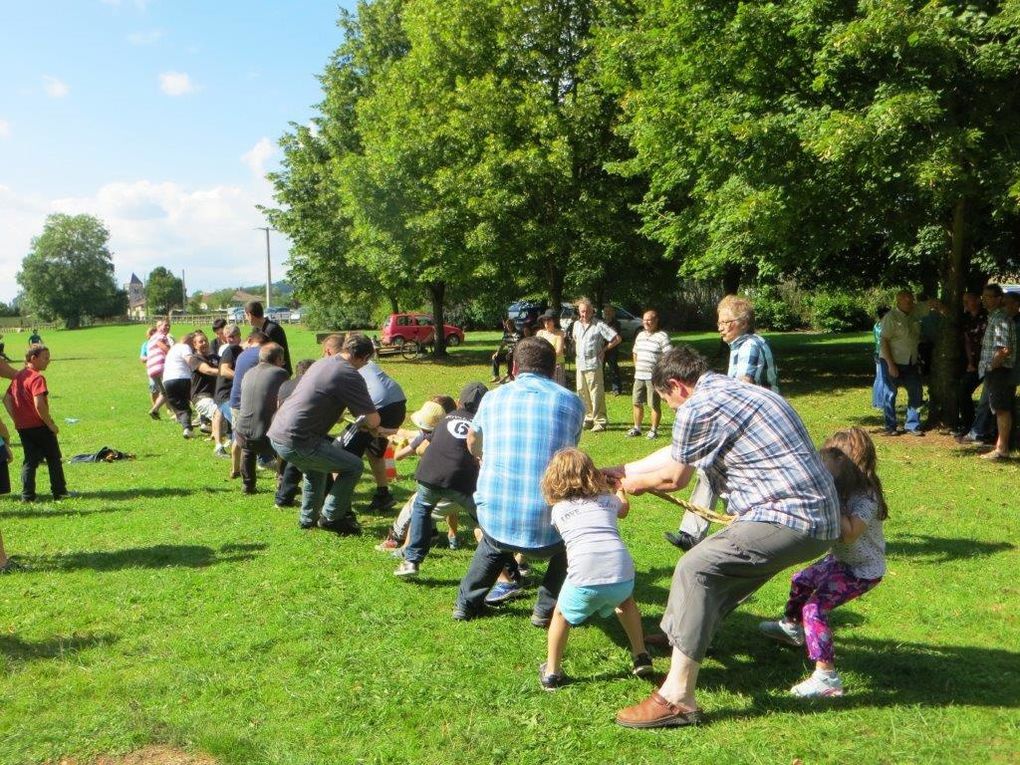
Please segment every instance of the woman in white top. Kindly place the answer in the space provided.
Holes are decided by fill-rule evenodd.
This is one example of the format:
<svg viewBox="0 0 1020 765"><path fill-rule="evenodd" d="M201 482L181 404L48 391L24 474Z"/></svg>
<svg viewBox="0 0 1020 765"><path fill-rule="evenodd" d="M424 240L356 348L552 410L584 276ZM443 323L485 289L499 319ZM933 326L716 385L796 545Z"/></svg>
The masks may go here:
<svg viewBox="0 0 1020 765"><path fill-rule="evenodd" d="M185 335L180 342L174 344L166 354L163 370L162 382L165 389L167 402L183 429L183 437L187 439L192 437L191 387L193 371L197 371L207 375L218 375L218 369L204 362L194 351L194 341L199 332L193 332Z"/></svg>

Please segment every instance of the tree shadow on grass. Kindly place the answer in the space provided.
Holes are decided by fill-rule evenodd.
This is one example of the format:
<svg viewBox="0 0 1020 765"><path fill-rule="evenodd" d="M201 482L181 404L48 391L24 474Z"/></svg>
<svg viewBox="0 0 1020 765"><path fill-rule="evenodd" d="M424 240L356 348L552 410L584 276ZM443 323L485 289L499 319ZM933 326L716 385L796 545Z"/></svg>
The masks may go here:
<svg viewBox="0 0 1020 765"><path fill-rule="evenodd" d="M97 634L62 636L56 636L40 641L26 641L15 635L0 635L0 654L11 661L24 662L45 659L62 658L96 646L107 646L117 642L118 637L113 634Z"/></svg>
<svg viewBox="0 0 1020 765"><path fill-rule="evenodd" d="M895 539L886 542L886 552L889 556L906 558L916 561L928 563L942 563L954 560L989 556L1015 549L1015 545L1008 542L984 542L971 539L951 538L941 538L928 535L914 534L898 534Z"/></svg>
<svg viewBox="0 0 1020 765"><path fill-rule="evenodd" d="M39 571L62 571L89 570L104 572L135 568L149 568L153 569L173 567L194 568L203 568L224 563L234 563L253 560L258 552L266 549L269 545L262 543L223 545L218 551L210 547L198 545L159 545L110 551L85 551L38 556L25 556L28 572Z"/></svg>

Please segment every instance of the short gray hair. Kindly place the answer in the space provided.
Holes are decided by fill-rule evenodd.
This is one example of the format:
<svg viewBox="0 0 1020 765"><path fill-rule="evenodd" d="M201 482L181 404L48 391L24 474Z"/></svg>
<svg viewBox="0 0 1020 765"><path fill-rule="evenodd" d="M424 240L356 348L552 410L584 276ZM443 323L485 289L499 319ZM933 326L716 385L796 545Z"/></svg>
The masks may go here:
<svg viewBox="0 0 1020 765"><path fill-rule="evenodd" d="M285 358L285 353L282 346L274 342L267 342L260 346L259 351L259 361L277 365L282 365Z"/></svg>

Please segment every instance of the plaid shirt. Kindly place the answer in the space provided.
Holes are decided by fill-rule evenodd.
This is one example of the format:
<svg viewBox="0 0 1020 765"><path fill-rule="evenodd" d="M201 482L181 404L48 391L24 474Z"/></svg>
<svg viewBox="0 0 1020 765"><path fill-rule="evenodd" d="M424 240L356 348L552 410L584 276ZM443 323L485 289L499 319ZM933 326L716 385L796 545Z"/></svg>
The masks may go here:
<svg viewBox="0 0 1020 765"><path fill-rule="evenodd" d="M677 410L673 431L672 457L679 462L704 469L715 494L729 491L728 511L738 516L738 522L750 520L780 524L821 540L837 539L840 532L838 499L832 478L822 463L799 416L780 396L766 389L710 372L700 378L690 398Z"/></svg>
<svg viewBox="0 0 1020 765"><path fill-rule="evenodd" d="M980 360L978 366L978 375L984 377L991 368L992 359L999 348L1007 348L1009 352L1006 358L1000 366L1009 368L1013 367L1016 357L1016 336L1014 323L1008 316L1004 309L1000 308L988 314L986 328L982 341Z"/></svg>
<svg viewBox="0 0 1020 765"><path fill-rule="evenodd" d="M471 430L482 436L483 455L475 495L479 523L487 534L502 543L523 548L537 548L554 544L562 539L551 524L551 511L542 494L540 484L549 461L558 449L577 445L580 436L584 415L584 408L578 396L546 377L525 372L512 383L492 391L483 398L471 425Z"/></svg>
<svg viewBox="0 0 1020 765"><path fill-rule="evenodd" d="M576 355L576 368L580 371L589 371L599 368L601 361L597 358L607 343L617 337L617 332L603 321L595 319L585 327L580 320L575 321L571 328L572 337L574 342Z"/></svg>
<svg viewBox="0 0 1020 765"><path fill-rule="evenodd" d="M737 379L747 376L756 384L779 393L777 370L769 344L762 336L749 332L734 339L730 345L730 354L728 376Z"/></svg>

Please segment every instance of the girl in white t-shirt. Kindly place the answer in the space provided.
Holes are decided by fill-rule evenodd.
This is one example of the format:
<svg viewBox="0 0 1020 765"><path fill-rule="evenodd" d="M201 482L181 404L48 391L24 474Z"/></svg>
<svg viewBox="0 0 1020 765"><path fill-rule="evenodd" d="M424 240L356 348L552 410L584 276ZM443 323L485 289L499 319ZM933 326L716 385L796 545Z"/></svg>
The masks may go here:
<svg viewBox="0 0 1020 765"><path fill-rule="evenodd" d="M840 538L827 556L793 576L784 619L763 622L758 626L765 635L778 641L797 646L807 645L809 658L815 662L815 673L791 689L793 695L801 697L843 696L843 686L834 666L834 651L828 615L835 608L864 594L878 585L885 573L883 523L888 513L881 485L876 473L876 458L873 441L863 429L856 427L835 433L820 452L823 463L833 476L842 509Z"/></svg>
<svg viewBox="0 0 1020 765"><path fill-rule="evenodd" d="M568 680L561 668L561 660L571 626L579 625L595 612L606 618L615 612L625 630L631 646L634 675L649 675L653 670L651 660L645 648L640 614L632 595L635 571L631 557L619 535L617 519L627 516L629 504L622 490L613 495L604 477L586 453L574 448L566 448L557 452L550 461L542 482L543 494L552 507L552 523L563 538L566 548L568 569L548 631L547 661L540 666L540 683L545 690L555 690Z"/></svg>

